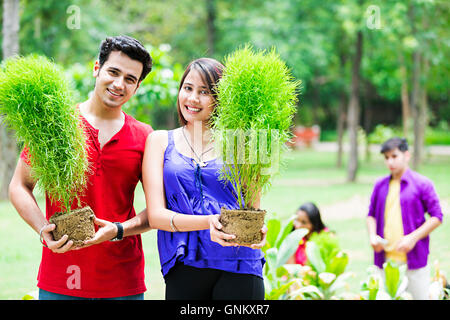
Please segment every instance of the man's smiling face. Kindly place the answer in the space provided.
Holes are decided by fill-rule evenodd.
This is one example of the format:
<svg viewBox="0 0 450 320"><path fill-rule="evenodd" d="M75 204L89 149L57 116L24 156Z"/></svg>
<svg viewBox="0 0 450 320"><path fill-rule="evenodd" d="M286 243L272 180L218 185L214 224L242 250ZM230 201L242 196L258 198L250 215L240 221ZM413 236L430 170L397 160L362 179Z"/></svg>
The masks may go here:
<svg viewBox="0 0 450 320"><path fill-rule="evenodd" d="M127 102L135 93L139 85L139 79L141 75L143 67L141 62L132 59L124 53L120 51L112 51L104 64L100 67L97 61L94 67L94 76L96 79L94 94L105 106L112 108L116 108L121 106Z"/></svg>

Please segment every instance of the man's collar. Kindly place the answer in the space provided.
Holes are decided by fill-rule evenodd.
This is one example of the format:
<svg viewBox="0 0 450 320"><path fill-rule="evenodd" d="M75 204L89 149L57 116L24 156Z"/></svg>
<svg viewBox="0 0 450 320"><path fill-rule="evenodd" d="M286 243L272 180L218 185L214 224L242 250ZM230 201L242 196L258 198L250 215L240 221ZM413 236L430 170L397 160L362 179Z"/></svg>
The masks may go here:
<svg viewBox="0 0 450 320"><path fill-rule="evenodd" d="M400 179L401 184L403 182L409 183L411 175L411 169L408 167L402 175ZM389 181L392 180L392 174L390 174L389 177Z"/></svg>

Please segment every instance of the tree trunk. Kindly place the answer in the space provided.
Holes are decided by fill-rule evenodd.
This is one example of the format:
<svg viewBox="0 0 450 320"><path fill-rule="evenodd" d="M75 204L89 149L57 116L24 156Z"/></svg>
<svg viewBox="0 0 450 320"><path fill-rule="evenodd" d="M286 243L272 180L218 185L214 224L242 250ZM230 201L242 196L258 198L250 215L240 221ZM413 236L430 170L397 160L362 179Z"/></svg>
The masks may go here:
<svg viewBox="0 0 450 320"><path fill-rule="evenodd" d="M401 87L401 96L402 112L402 116L403 134L406 139L409 136L410 128L410 117L411 119L410 103L408 93L408 84L407 71L404 59L403 54L399 54L400 66L400 71L402 84Z"/></svg>
<svg viewBox="0 0 450 320"><path fill-rule="evenodd" d="M17 159L17 148L15 136L11 130L7 129L2 121L0 121L0 200L4 200L8 199L8 187L13 174ZM19 0L3 0L3 28L2 32L3 38L2 48L3 52L3 59L5 59L19 53L19 43L18 39L19 27Z"/></svg>
<svg viewBox="0 0 450 320"><path fill-rule="evenodd" d="M314 125L318 124L318 120L319 116L318 115L318 111L321 107L321 103L319 87L320 85L313 80L312 83L312 98L313 104L312 111L311 116L312 114L312 125Z"/></svg>
<svg viewBox="0 0 450 320"><path fill-rule="evenodd" d="M3 54L3 60L9 57L19 53L19 43L18 38L19 34L19 0L3 0L3 42L2 46Z"/></svg>
<svg viewBox="0 0 450 320"><path fill-rule="evenodd" d="M423 85L420 92L420 100L417 104L417 116L415 117L414 128L414 137L415 135L414 144L413 167L416 171L418 169L423 160L424 155L425 133L426 128L427 124L427 112L428 106L426 86ZM428 70L428 61L425 57L423 60L423 74L426 75Z"/></svg>
<svg viewBox="0 0 450 320"><path fill-rule="evenodd" d="M360 110L359 100L360 67L362 58L363 36L361 29L357 34L355 56L354 54L352 69L352 78L350 99L349 103L347 120L350 144L350 151L347 174L347 180L350 182L354 182L356 178L358 166L358 143L357 138L359 119L359 108Z"/></svg>
<svg viewBox="0 0 450 320"><path fill-rule="evenodd" d="M411 103L411 107L413 115L414 123L414 147L412 163L414 169L418 169L418 167L421 161L423 145L423 138L420 133L424 130L422 122L425 119L421 119L421 107L419 107L421 96L421 85L420 81L421 71L421 62L422 56L419 45L413 53L413 60L412 83ZM409 17L412 24L412 36L417 39L417 32L416 21L415 8L413 3L411 3L409 9Z"/></svg>
<svg viewBox="0 0 450 320"><path fill-rule="evenodd" d="M340 95L340 100L338 109L337 122L337 136L338 142L337 161L336 165L339 169L342 167L343 147L343 137L345 129L346 116L347 94L348 94L346 89L342 88ZM345 73L345 67L347 58L345 54L341 50L339 55L340 65L340 71L343 76Z"/></svg>
<svg viewBox="0 0 450 320"><path fill-rule="evenodd" d="M215 26L216 12L216 5L215 0L206 0L207 19L206 23L207 27L207 44L209 51L209 55L213 56L215 52L216 30Z"/></svg>
<svg viewBox="0 0 450 320"><path fill-rule="evenodd" d="M364 81L365 89L365 96L364 117L364 123L363 127L366 135L365 144L366 142L365 149L365 161L370 162L371 155L370 150L370 142L368 136L371 128L373 113L373 105L372 103L374 100L376 92L374 86L368 81Z"/></svg>
<svg viewBox="0 0 450 320"><path fill-rule="evenodd" d="M343 143L343 139L345 124L346 117L345 108L347 101L346 93L343 90L341 93L338 112L337 121L337 136L338 142L337 140L338 145L337 162L336 164L338 168L342 168Z"/></svg>

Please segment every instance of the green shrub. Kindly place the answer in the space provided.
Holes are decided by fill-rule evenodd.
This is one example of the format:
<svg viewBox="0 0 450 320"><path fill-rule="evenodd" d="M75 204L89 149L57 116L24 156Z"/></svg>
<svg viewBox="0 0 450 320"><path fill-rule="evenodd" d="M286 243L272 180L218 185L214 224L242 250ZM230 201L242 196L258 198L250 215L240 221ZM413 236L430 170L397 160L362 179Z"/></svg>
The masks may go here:
<svg viewBox="0 0 450 320"><path fill-rule="evenodd" d="M79 112L73 101L72 94L63 70L46 58L41 56L32 55L25 57L15 57L4 61L0 75L0 112L5 115L6 122L15 130L17 138L28 147L33 178L38 179L38 186L46 192L52 201L59 201L64 205L64 209L69 210L71 202L75 199L80 203L78 194L83 190L86 184L86 172L88 168L88 161L85 147L86 143L82 123L79 117Z"/></svg>
<svg viewBox="0 0 450 320"><path fill-rule="evenodd" d="M368 268L368 278L362 283L361 290L361 295L362 299L367 300L408 300L412 298L410 294L405 291L408 281L405 275L407 265L400 265L392 260L388 260L383 264L384 282L375 265Z"/></svg>
<svg viewBox="0 0 450 320"><path fill-rule="evenodd" d="M425 145L450 145L450 133L448 130L448 125L444 120L436 127L427 127L425 131ZM397 136L399 137L403 137L403 129L396 127L391 127L380 124L375 127L373 132L368 136L370 143L377 144L381 144L390 138ZM412 130L408 133L407 139L410 145L413 145L414 137Z"/></svg>
<svg viewBox="0 0 450 320"><path fill-rule="evenodd" d="M281 153L285 147L285 142L291 138L291 131L292 119L296 109L297 96L296 91L300 83L294 80L289 69L274 50L256 52L248 45L226 57L224 74L218 85L217 92L218 104L211 119L211 124L218 149L218 155L225 161L220 178L230 181L235 188L238 202L241 208L251 208L254 200L269 185L271 176L277 172Z"/></svg>
<svg viewBox="0 0 450 320"><path fill-rule="evenodd" d="M428 127L427 128L425 134L425 144L428 145L450 145L450 133L448 123L442 120L436 128Z"/></svg>
<svg viewBox="0 0 450 320"><path fill-rule="evenodd" d="M279 219L273 218L267 221L267 225L268 229L266 239L266 244L262 249L266 258L266 263L264 269L265 299L270 300L286 299L288 290L296 281L289 277L289 266L285 264L291 256L295 253L302 238L308 233L307 229L303 228L292 231L293 227L293 222L295 217L292 217L283 224Z"/></svg>

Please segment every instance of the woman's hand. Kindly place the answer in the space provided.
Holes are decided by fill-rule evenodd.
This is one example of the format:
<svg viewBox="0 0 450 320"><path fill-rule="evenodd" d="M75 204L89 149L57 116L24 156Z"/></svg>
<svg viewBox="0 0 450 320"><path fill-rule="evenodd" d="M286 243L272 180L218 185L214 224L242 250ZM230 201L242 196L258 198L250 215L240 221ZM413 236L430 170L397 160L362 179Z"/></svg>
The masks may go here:
<svg viewBox="0 0 450 320"><path fill-rule="evenodd" d="M244 246L249 247L253 249L260 249L266 244L267 227L264 225L261 230L262 238L261 242L257 244L245 245L241 245L237 243L233 242L227 242L224 240L232 240L236 238L236 236L225 233L221 231L222 227L223 227L219 221L219 215L209 215L210 230L211 240L218 243L223 246Z"/></svg>
<svg viewBox="0 0 450 320"><path fill-rule="evenodd" d="M210 232L211 240L225 247L228 246L237 246L238 244L231 242L227 242L224 240L231 240L236 238L236 236L225 233L221 230L223 226L222 225L219 221L219 215L211 215L208 217L210 228Z"/></svg>
<svg viewBox="0 0 450 320"><path fill-rule="evenodd" d="M256 244L253 244L249 246L253 249L261 249L266 243L266 238L268 229L265 224L264 226L263 224L262 230L261 228L262 239L260 243Z"/></svg>
<svg viewBox="0 0 450 320"><path fill-rule="evenodd" d="M243 246L248 247L254 249L261 249L266 243L266 237L268 229L267 228L264 224L261 230L262 238L262 239L260 243L248 245L240 245Z"/></svg>

